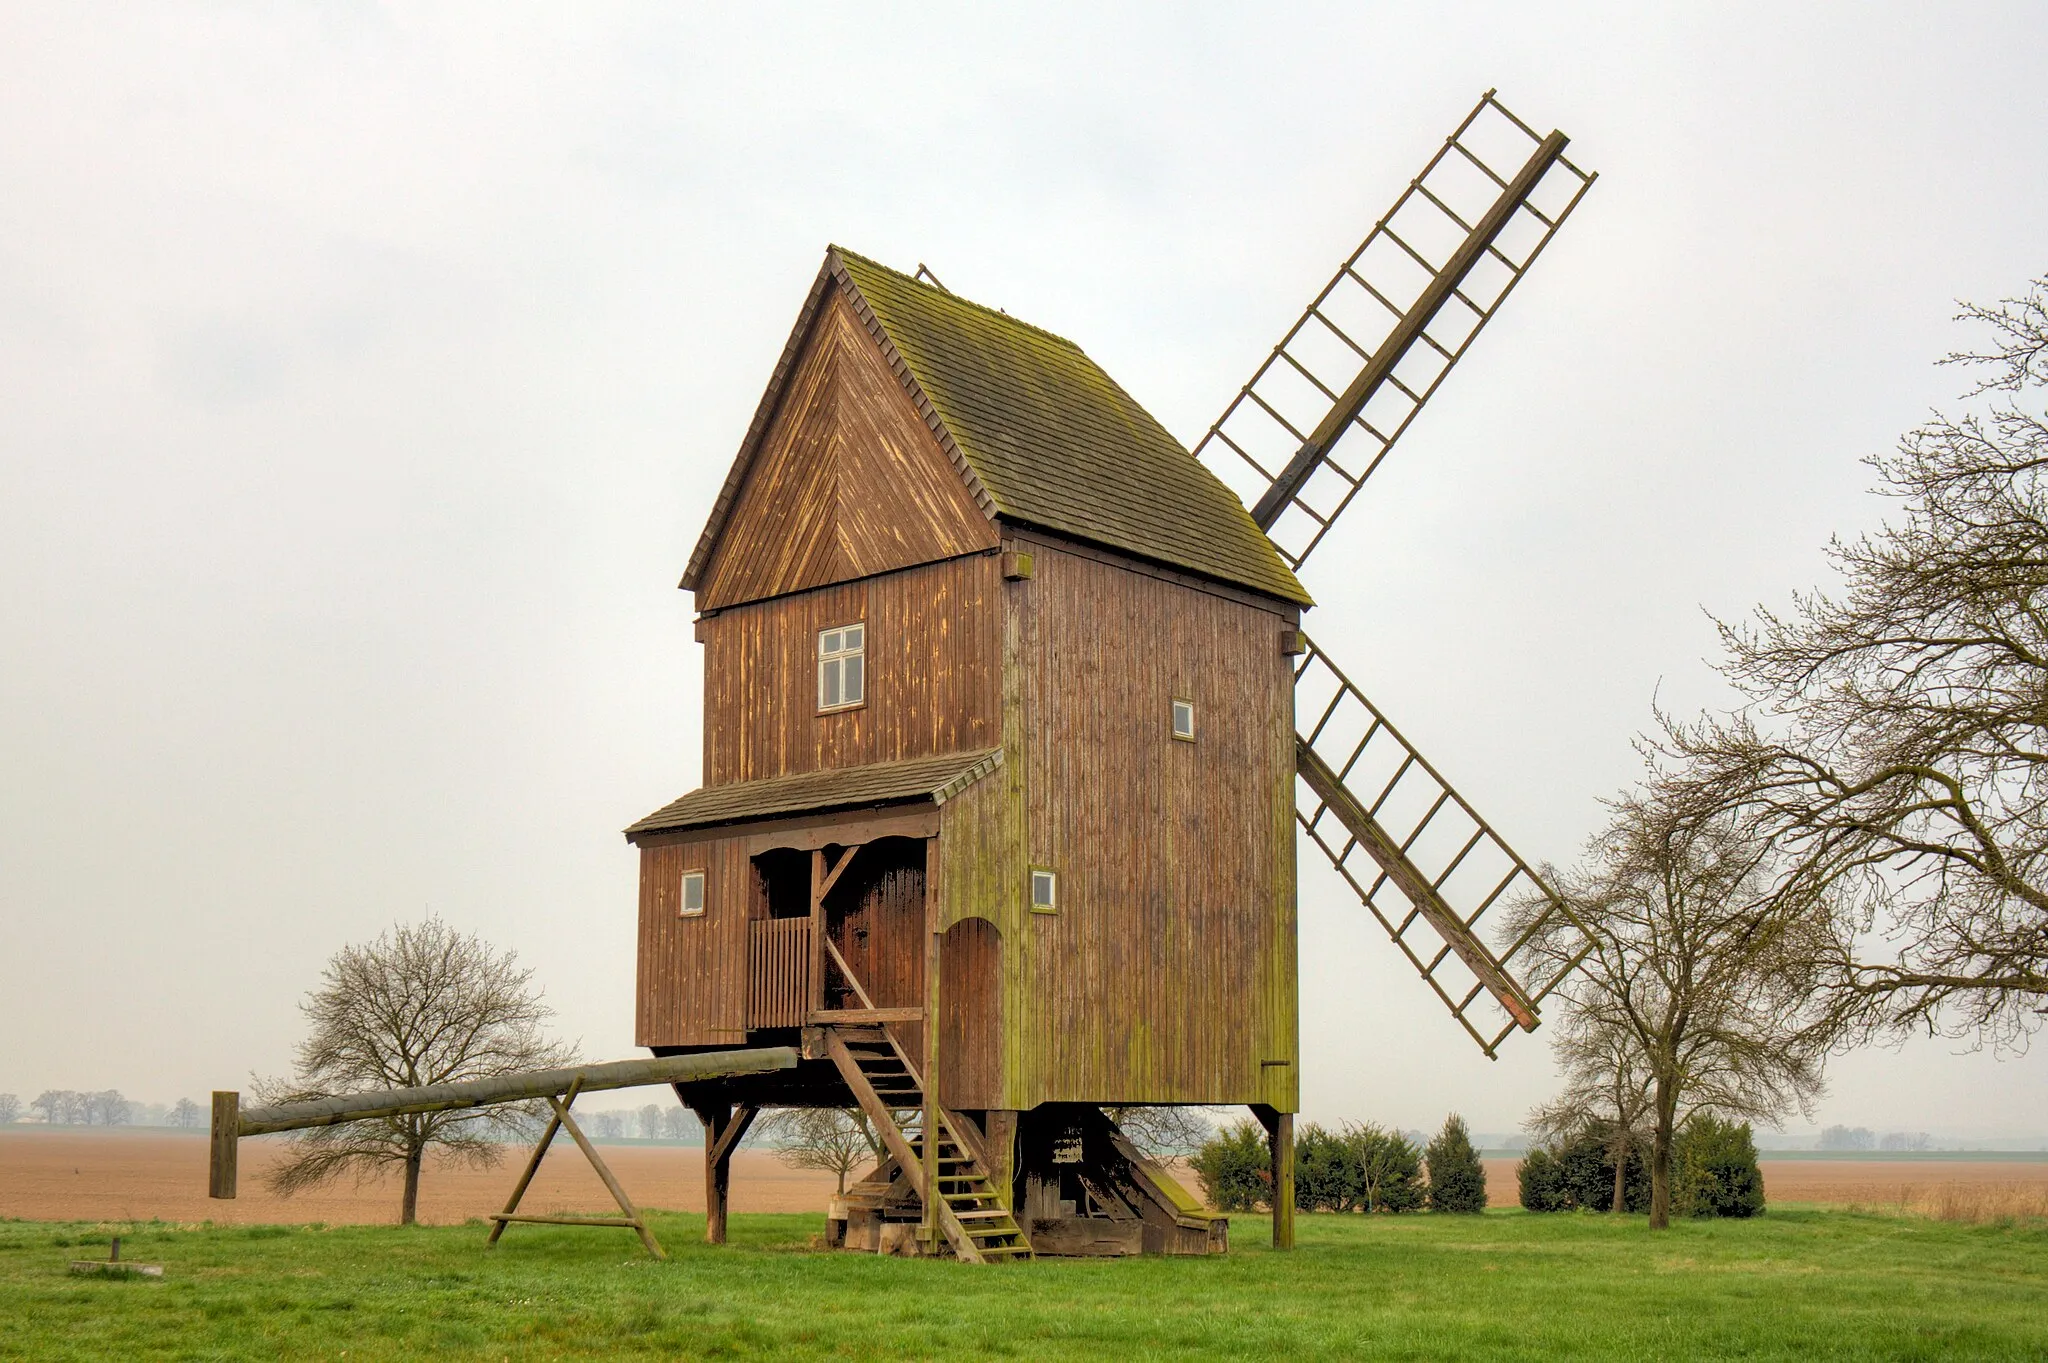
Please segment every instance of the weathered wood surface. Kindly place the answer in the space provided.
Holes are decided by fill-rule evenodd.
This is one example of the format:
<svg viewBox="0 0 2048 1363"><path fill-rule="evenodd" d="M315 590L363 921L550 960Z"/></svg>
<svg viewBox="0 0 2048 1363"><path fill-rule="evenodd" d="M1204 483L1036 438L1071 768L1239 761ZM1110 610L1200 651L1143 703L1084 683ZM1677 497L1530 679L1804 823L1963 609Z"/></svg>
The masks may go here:
<svg viewBox="0 0 2048 1363"><path fill-rule="evenodd" d="M815 316L809 337L696 590L699 610L712 610L994 547L997 534L866 329L843 298L834 296Z"/></svg>
<svg viewBox="0 0 2048 1363"><path fill-rule="evenodd" d="M235 1091L213 1091L211 1113L209 1174L209 1196L218 1199L231 1199L235 1197L238 1178L239 1137L242 1133L239 1103L240 1095Z"/></svg>
<svg viewBox="0 0 2048 1363"><path fill-rule="evenodd" d="M1268 1103L1291 1110L1297 1102L1294 1068L1296 1041L1292 679L1278 636L1294 622L1288 609L1124 566L1100 551L1077 551L1047 535L1012 536L1034 554L1034 578L1005 585L1005 768L945 806L942 839L947 922L987 917L1001 934L1001 1100L971 1105L1026 1109L1045 1101ZM1052 867L1060 876L1057 913L1028 912L1027 867ZM1173 696L1196 702L1198 741L1174 742L1169 734Z"/></svg>
<svg viewBox="0 0 2048 1363"><path fill-rule="evenodd" d="M796 1067L798 1056L790 1047L775 1047L631 1060L524 1073L479 1080L373 1092L241 1111L238 1134L245 1136L330 1125L404 1113L443 1111L544 1098L568 1092L573 1085L587 1092L760 1073Z"/></svg>
<svg viewBox="0 0 2048 1363"><path fill-rule="evenodd" d="M992 747L999 743L996 597L1002 590L999 556L991 551L725 610L702 623L705 657L703 783L708 785ZM822 715L817 712L816 646L820 630L856 622L865 623L864 704Z"/></svg>

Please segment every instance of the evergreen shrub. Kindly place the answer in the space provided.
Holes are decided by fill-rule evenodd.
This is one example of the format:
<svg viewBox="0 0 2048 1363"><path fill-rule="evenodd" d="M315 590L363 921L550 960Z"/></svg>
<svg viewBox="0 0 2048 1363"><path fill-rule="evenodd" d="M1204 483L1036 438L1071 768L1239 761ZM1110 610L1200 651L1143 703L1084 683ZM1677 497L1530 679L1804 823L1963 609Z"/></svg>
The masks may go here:
<svg viewBox="0 0 2048 1363"><path fill-rule="evenodd" d="M1451 1213L1481 1213L1487 1206L1487 1191L1484 1167L1470 1140L1468 1129L1461 1116L1451 1113L1438 1135L1429 1144L1424 1156L1427 1169L1427 1204L1432 1211Z"/></svg>

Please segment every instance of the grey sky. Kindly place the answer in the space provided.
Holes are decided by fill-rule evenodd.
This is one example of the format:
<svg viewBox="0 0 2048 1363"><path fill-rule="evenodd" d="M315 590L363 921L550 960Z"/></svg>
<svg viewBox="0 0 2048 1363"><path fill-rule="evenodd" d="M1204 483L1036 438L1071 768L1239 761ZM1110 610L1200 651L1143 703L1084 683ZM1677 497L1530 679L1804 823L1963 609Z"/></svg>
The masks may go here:
<svg viewBox="0 0 2048 1363"><path fill-rule="evenodd" d="M110 1086L162 1100L282 1069L299 1029L295 1003L334 947L430 909L520 951L588 1054L630 1053L635 863L617 830L696 782L699 662L677 576L826 243L837 240L1076 339L1184 439L1195 439L1331 269L1487 85L1539 127L1561 126L1601 183L1309 568L1315 634L1528 857L1568 860L1622 782L1654 691L1681 708L1714 700L1708 620L1822 580L1821 545L1879 515L1859 462L1962 386L1929 362L1956 342L1952 299L2004 295L2048 267L2048 20L2036 6L1290 7L1280 18L1218 8L1034 7L1029 19L885 6L780 9L247 7L90 10L0 7L0 748L0 1090ZM1484 1062L1324 875L1309 869L1303 887L1305 1103L1310 1115L1508 1128L1552 1081L1540 1038ZM2048 1131L2044 1065L1925 1046L1844 1061L1822 1119L1913 1128Z"/></svg>

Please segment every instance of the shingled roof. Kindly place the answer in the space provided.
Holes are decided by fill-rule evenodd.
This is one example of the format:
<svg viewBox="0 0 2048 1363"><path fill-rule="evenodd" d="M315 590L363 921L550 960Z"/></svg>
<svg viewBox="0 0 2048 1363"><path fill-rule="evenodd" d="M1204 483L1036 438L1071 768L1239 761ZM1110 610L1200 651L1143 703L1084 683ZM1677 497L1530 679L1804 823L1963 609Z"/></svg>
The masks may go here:
<svg viewBox="0 0 2048 1363"><path fill-rule="evenodd" d="M1303 605L1312 601L1236 496L1074 343L1048 332L833 246L681 585L693 589L706 565L816 310L832 286L846 294L989 515L1071 536Z"/></svg>
<svg viewBox="0 0 2048 1363"><path fill-rule="evenodd" d="M859 766L820 770L697 789L630 825L624 832L629 841L643 834L677 831L768 818L817 813L927 800L940 805L1002 765L1002 749L996 748Z"/></svg>

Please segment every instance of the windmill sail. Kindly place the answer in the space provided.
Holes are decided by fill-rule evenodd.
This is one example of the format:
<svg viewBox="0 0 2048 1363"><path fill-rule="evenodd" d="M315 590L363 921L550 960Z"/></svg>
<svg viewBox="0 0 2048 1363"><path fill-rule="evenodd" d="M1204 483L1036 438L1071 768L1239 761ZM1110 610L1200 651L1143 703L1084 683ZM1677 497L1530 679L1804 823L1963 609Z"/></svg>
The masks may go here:
<svg viewBox="0 0 2048 1363"><path fill-rule="evenodd" d="M1490 89L1304 312L1195 449L1243 499L1290 566L1299 568L1498 310L1596 178L1566 160L1563 133L1541 135L1498 102ZM1541 1003L1584 954L1526 984L1509 971L1525 943L1562 916L1585 931L1569 908L1323 652L1305 638L1296 680L1298 721L1314 718L1297 736L1298 817L1302 827L1488 1056L1514 1028L1535 1029ZM1514 904L1521 933L1496 952L1481 933L1484 917Z"/></svg>
<svg viewBox="0 0 2048 1363"><path fill-rule="evenodd" d="M1564 158L1564 134L1538 135L1488 92L1321 291L1196 447L1196 454L1239 493L1292 568L1300 566L1491 319L1596 178ZM1332 451L1353 426L1360 432L1340 462Z"/></svg>
<svg viewBox="0 0 2048 1363"><path fill-rule="evenodd" d="M1576 924L1573 912L1386 718L1319 647L1305 637L1296 672L1297 717L1307 728L1297 733L1297 771L1303 791L1296 811L1300 825L1489 1058L1512 1029L1535 1030L1541 1002L1583 957L1583 951L1533 982L1517 981L1508 968L1525 944L1561 916ZM1506 905L1523 909L1521 931L1497 953L1482 936L1482 919ZM1414 930L1425 924L1437 940Z"/></svg>

